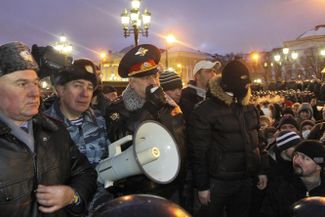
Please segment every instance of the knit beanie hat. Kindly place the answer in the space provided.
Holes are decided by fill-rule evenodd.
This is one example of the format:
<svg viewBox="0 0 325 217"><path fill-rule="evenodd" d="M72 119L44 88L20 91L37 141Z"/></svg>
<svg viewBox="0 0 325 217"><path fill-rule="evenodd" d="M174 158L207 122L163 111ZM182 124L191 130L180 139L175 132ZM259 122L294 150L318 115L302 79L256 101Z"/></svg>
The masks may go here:
<svg viewBox="0 0 325 217"><path fill-rule="evenodd" d="M305 112L309 113L310 116L313 117L313 110L310 104L311 103L302 103L299 108L298 111L298 113L305 111Z"/></svg>
<svg viewBox="0 0 325 217"><path fill-rule="evenodd" d="M299 143L299 144L295 149L296 152L299 152L304 154L311 158L314 162L322 167L324 166L325 158L325 148L323 144L316 140L303 140L303 141Z"/></svg>
<svg viewBox="0 0 325 217"><path fill-rule="evenodd" d="M33 70L37 72L39 68L36 62L32 56L30 52L30 50L27 45L26 45L21 42L11 42L0 46L0 76L11 73L16 71L25 70Z"/></svg>
<svg viewBox="0 0 325 217"><path fill-rule="evenodd" d="M73 62L72 66L68 67L66 67L60 71L57 75L54 76L54 84L57 85L63 85L69 82L74 80L83 79L91 82L95 88L97 85L96 67L94 63L91 61L87 59L78 59Z"/></svg>
<svg viewBox="0 0 325 217"><path fill-rule="evenodd" d="M311 120L305 120L301 122L300 125L300 129L301 131L303 127L307 125L309 125L313 127L315 124L315 122Z"/></svg>
<svg viewBox="0 0 325 217"><path fill-rule="evenodd" d="M293 110L291 108L287 108L282 111L282 115L290 115L294 116L295 115Z"/></svg>
<svg viewBox="0 0 325 217"><path fill-rule="evenodd" d="M160 85L163 89L165 91L169 90L173 90L179 88L181 89L182 87L182 81L179 75L178 75L173 71L165 71L160 74Z"/></svg>
<svg viewBox="0 0 325 217"><path fill-rule="evenodd" d="M244 97L247 93L248 89L247 90L245 86L250 83L251 83L248 67L243 63L237 60L236 60L229 62L224 68L222 72L221 85L224 91L232 92L235 96L240 98Z"/></svg>
<svg viewBox="0 0 325 217"><path fill-rule="evenodd" d="M291 131L281 131L277 137L276 138L276 146L279 153L289 148L297 145L302 140L300 136L295 132Z"/></svg>
<svg viewBox="0 0 325 217"><path fill-rule="evenodd" d="M298 130L300 129L298 123L295 119L295 118L290 115L285 115L287 116L283 116L280 120L277 128L280 129L282 125L286 124L290 124L294 126Z"/></svg>
<svg viewBox="0 0 325 217"><path fill-rule="evenodd" d="M114 92L117 92L117 89L114 87L110 85L106 85L104 86L103 86L102 91L105 95L106 94Z"/></svg>

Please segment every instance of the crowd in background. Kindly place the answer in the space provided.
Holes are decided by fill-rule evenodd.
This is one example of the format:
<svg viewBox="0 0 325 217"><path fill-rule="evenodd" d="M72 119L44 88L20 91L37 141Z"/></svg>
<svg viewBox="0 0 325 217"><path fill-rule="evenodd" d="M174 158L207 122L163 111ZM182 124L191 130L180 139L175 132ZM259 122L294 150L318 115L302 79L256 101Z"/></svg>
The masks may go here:
<svg viewBox="0 0 325 217"><path fill-rule="evenodd" d="M68 65L58 69L49 68L45 53L49 52L53 55L53 49L34 46L32 52L22 42L13 42L0 46L0 96L2 100L0 107L0 158L2 171L0 180L0 210L8 216L101 216L100 207L118 197L131 194L151 194L163 197L179 205L174 213L206 217L222 216L229 217L283 217L292 216L292 205L309 196L325 196L325 106L323 102L325 94L325 86L318 82L295 82L266 90L252 88L249 69L244 63L236 59L230 61L223 66L218 62L203 60L196 63L191 81L184 88L181 78L175 71L159 71L160 51L157 47L147 44L134 47L122 58L118 70L120 77L128 79L128 84L120 95L114 86L103 85L98 68L91 60L85 59L68 60ZM161 125L168 131L176 144L180 159L179 172L169 183L158 183L143 174L118 176L119 170L129 169L119 165L113 165L103 170L97 170L103 159L116 156L116 150L110 149L111 145L128 135L133 135L145 121L152 121ZM51 76L53 93L42 94L38 85L39 77ZM106 182L100 173L113 168L119 178ZM123 151L134 145L132 140L120 146Z"/></svg>

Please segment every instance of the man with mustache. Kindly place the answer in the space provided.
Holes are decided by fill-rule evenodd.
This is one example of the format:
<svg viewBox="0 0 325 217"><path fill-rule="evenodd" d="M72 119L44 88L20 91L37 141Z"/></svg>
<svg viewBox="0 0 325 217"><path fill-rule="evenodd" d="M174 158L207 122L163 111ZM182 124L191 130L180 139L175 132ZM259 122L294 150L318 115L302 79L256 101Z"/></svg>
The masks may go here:
<svg viewBox="0 0 325 217"><path fill-rule="evenodd" d="M297 201L305 197L314 196L325 196L325 178L324 174L325 152L325 147L319 142L315 140L305 140L300 142L296 148L293 158L293 166L294 174L280 177L272 182L269 183L269 187L261 210L261 217L285 217L290 216L290 207Z"/></svg>

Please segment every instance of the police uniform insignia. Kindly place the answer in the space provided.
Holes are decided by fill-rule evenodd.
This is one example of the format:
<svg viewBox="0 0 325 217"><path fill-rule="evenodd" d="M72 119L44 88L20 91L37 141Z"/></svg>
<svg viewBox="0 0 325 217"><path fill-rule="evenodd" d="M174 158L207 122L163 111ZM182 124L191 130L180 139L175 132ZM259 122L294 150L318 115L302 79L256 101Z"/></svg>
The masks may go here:
<svg viewBox="0 0 325 217"><path fill-rule="evenodd" d="M135 55L144 56L148 51L149 50L142 47L140 47L136 53L135 54Z"/></svg>
<svg viewBox="0 0 325 217"><path fill-rule="evenodd" d="M85 68L86 71L90 73L95 73L92 66L90 65L86 65Z"/></svg>
<svg viewBox="0 0 325 217"><path fill-rule="evenodd" d="M125 54L122 58L119 64L118 69L118 73L122 78L137 77L141 77L150 75L158 73L159 70L157 69L160 59L161 55L161 51L156 47L152 45L148 44L144 44L134 47Z"/></svg>
<svg viewBox="0 0 325 217"><path fill-rule="evenodd" d="M144 62L143 65L145 67L150 67L151 66L149 62Z"/></svg>
<svg viewBox="0 0 325 217"><path fill-rule="evenodd" d="M30 53L26 50L22 51L18 54L24 59L24 60L29 62L33 62L33 59Z"/></svg>
<svg viewBox="0 0 325 217"><path fill-rule="evenodd" d="M118 120L120 118L120 114L116 112L115 112L110 115L110 119L114 121Z"/></svg>

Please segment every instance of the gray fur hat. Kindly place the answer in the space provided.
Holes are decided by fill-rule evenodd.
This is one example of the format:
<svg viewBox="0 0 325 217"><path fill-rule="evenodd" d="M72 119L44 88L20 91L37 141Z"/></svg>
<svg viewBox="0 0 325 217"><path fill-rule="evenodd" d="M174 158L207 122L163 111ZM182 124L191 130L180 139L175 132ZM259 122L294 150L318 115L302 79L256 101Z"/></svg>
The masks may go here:
<svg viewBox="0 0 325 217"><path fill-rule="evenodd" d="M0 46L0 77L6 74L8 74L16 71L25 70L35 70L36 72L40 69L39 68L36 62L30 52L30 50L27 45L21 42L9 42L11 43L7 43Z"/></svg>

